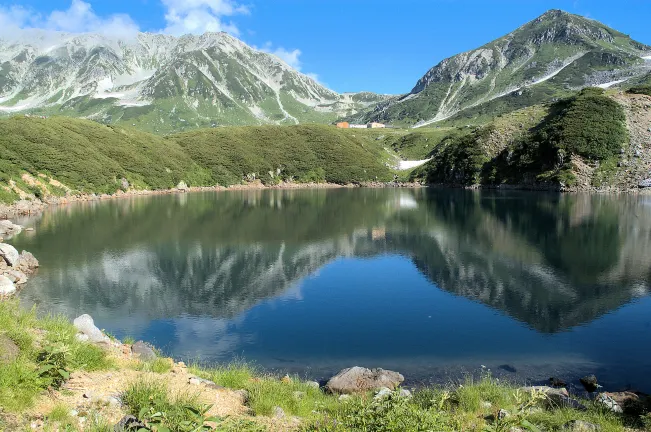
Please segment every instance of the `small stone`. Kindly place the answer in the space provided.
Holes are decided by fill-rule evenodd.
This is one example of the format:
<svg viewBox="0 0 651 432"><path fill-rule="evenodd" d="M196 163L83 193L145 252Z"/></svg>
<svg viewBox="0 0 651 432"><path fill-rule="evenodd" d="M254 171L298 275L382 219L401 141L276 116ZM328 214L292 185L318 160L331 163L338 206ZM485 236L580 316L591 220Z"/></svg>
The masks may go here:
<svg viewBox="0 0 651 432"><path fill-rule="evenodd" d="M499 420L503 420L510 416L510 414L507 410L501 409L498 412L497 417Z"/></svg>
<svg viewBox="0 0 651 432"><path fill-rule="evenodd" d="M83 398L89 399L93 399L94 397L94 393L91 391L87 391L83 393Z"/></svg>
<svg viewBox="0 0 651 432"><path fill-rule="evenodd" d="M288 384L292 382L291 376L290 378L289 375L285 375L285 376L281 378L281 382Z"/></svg>
<svg viewBox="0 0 651 432"><path fill-rule="evenodd" d="M399 394L401 397L408 398L412 398L412 392L407 389L401 389Z"/></svg>
<svg viewBox="0 0 651 432"><path fill-rule="evenodd" d="M247 405L249 401L249 393L248 391L244 389L240 389L233 392L235 395L239 396L242 405Z"/></svg>
<svg viewBox="0 0 651 432"><path fill-rule="evenodd" d="M105 398L105 402L110 406L117 406L121 405L121 402L119 398L113 396L109 396Z"/></svg>
<svg viewBox="0 0 651 432"><path fill-rule="evenodd" d="M20 348L16 345L14 341L5 335L0 333L0 364L7 364L12 362L17 359L20 353Z"/></svg>
<svg viewBox="0 0 651 432"><path fill-rule="evenodd" d="M306 385L312 388L318 389L320 388L320 384L318 382L314 381L309 381L305 383L307 384Z"/></svg>
<svg viewBox="0 0 651 432"><path fill-rule="evenodd" d="M78 411L74 409L69 411L69 415L73 417L77 417L79 413L78 412Z"/></svg>
<svg viewBox="0 0 651 432"><path fill-rule="evenodd" d="M349 394L343 394L339 396L338 400L341 401L346 401L352 398L351 397Z"/></svg>
<svg viewBox="0 0 651 432"><path fill-rule="evenodd" d="M385 388L381 388L376 394L374 398L375 399L382 399L382 398L390 396L392 393L392 392L389 388L383 387Z"/></svg>
<svg viewBox="0 0 651 432"><path fill-rule="evenodd" d="M564 425L562 429L573 432L596 432L601 430L600 426L595 424L580 420L573 420Z"/></svg>
<svg viewBox="0 0 651 432"><path fill-rule="evenodd" d="M125 432L129 431L138 430L145 427L144 423L139 422L137 418L131 415L124 416L114 427L113 430L115 432Z"/></svg>
<svg viewBox="0 0 651 432"><path fill-rule="evenodd" d="M596 376L594 375L589 375L580 379L581 384L582 384L586 391L590 393L595 392L599 387L598 381Z"/></svg>
<svg viewBox="0 0 651 432"><path fill-rule="evenodd" d="M273 408L273 416L278 419L281 419L285 417L285 413L283 409L280 407L277 406Z"/></svg>
<svg viewBox="0 0 651 432"><path fill-rule="evenodd" d="M566 387L566 382L563 380L558 378L552 377L549 380L550 383L552 387L559 388Z"/></svg>
<svg viewBox="0 0 651 432"><path fill-rule="evenodd" d="M73 322L78 331L88 336L90 342L97 343L108 343L110 342L109 338L102 333L94 324L93 318L89 315L85 314L76 318Z"/></svg>
<svg viewBox="0 0 651 432"><path fill-rule="evenodd" d="M293 398L297 400L299 400L305 397L306 395L306 393L301 391L296 391L294 392L293 393Z"/></svg>
<svg viewBox="0 0 651 432"><path fill-rule="evenodd" d="M89 336L82 333L77 333L75 336L77 340L81 342L85 342L89 341Z"/></svg>
<svg viewBox="0 0 651 432"><path fill-rule="evenodd" d="M157 356L154 350L149 345L142 341L137 341L139 342L134 343L131 348L132 354L139 358L140 360L145 361L151 361L156 360Z"/></svg>
<svg viewBox="0 0 651 432"><path fill-rule="evenodd" d="M487 401L482 401L480 405L482 409L492 409L493 404Z"/></svg>

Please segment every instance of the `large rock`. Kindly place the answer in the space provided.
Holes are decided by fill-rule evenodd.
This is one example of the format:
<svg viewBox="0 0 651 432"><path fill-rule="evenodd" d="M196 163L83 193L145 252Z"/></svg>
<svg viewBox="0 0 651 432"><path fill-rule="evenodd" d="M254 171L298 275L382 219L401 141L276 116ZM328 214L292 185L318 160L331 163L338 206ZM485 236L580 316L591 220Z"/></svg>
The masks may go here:
<svg viewBox="0 0 651 432"><path fill-rule="evenodd" d="M15 360L19 356L20 352L19 348L10 338L3 334L0 334L0 364L7 364Z"/></svg>
<svg viewBox="0 0 651 432"><path fill-rule="evenodd" d="M132 354L139 358L140 360L145 361L151 361L156 360L157 356L154 350L149 345L142 341L138 341L131 346Z"/></svg>
<svg viewBox="0 0 651 432"><path fill-rule="evenodd" d="M78 331L88 337L89 342L96 343L109 343L110 339L102 333L100 329L95 326L93 319L90 315L85 314L78 317L73 321L73 325L77 328Z"/></svg>
<svg viewBox="0 0 651 432"><path fill-rule="evenodd" d="M641 415L646 409L644 397L632 392L624 391L626 392L607 392L600 394L596 399L612 410L618 412L617 408L614 408L613 402L619 406L624 413L632 415Z"/></svg>
<svg viewBox="0 0 651 432"><path fill-rule="evenodd" d="M8 269L4 271L4 275L8 278L16 285L21 285L26 283L27 281L27 277L22 271L13 269Z"/></svg>
<svg viewBox="0 0 651 432"><path fill-rule="evenodd" d="M12 246L8 244L0 243L0 257L2 257L8 265L13 267L16 266L19 260L20 256L17 250Z"/></svg>
<svg viewBox="0 0 651 432"><path fill-rule="evenodd" d="M22 251L19 258L16 268L26 274L31 274L39 267L39 263L32 253L26 251Z"/></svg>
<svg viewBox="0 0 651 432"><path fill-rule="evenodd" d="M15 293L16 289L14 283L7 277L3 275L0 275L0 297L5 296L9 296Z"/></svg>
<svg viewBox="0 0 651 432"><path fill-rule="evenodd" d="M596 402L602 405L612 412L617 413L623 413L622 407L611 397L605 393L601 393L595 398Z"/></svg>
<svg viewBox="0 0 651 432"><path fill-rule="evenodd" d="M584 411L587 408L579 402L569 396L568 391L564 388L554 388L546 386L531 386L527 387L522 387L521 390L528 393L533 392L542 392L546 397L546 404L548 408L566 407Z"/></svg>
<svg viewBox="0 0 651 432"><path fill-rule="evenodd" d="M328 381L325 387L329 392L340 394L348 394L373 390L378 390L386 387L391 390L395 389L404 381L404 377L399 373L382 369L369 369L357 366L352 368L344 369Z"/></svg>
<svg viewBox="0 0 651 432"><path fill-rule="evenodd" d="M183 181L180 181L177 186L177 190L184 192L188 191L189 189L188 185Z"/></svg>

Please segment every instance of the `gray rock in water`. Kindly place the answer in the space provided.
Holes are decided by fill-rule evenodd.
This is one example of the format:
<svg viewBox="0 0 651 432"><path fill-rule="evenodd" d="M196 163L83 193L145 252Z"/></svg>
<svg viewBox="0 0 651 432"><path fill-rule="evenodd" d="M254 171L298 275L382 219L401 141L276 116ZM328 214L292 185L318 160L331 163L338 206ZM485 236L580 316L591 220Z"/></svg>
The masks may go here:
<svg viewBox="0 0 651 432"><path fill-rule="evenodd" d="M17 250L12 246L8 244L0 243L0 257L2 257L8 265L13 267L16 266L19 260L20 256Z"/></svg>
<svg viewBox="0 0 651 432"><path fill-rule="evenodd" d="M13 224L11 221L7 220L0 220L0 235L3 236L9 236L9 237L17 234L21 232L23 228L19 225Z"/></svg>
<svg viewBox="0 0 651 432"><path fill-rule="evenodd" d="M7 277L3 275L0 275L0 297L4 296L8 296L14 294L16 290L14 283Z"/></svg>
<svg viewBox="0 0 651 432"><path fill-rule="evenodd" d="M7 364L12 362L17 359L20 353L20 348L14 343L12 339L3 334L0 334L0 364Z"/></svg>
<svg viewBox="0 0 651 432"><path fill-rule="evenodd" d="M572 432L596 432L601 430L600 426L595 424L580 420L573 420L564 425L562 429Z"/></svg>
<svg viewBox="0 0 651 432"><path fill-rule="evenodd" d="M394 390L404 381L404 377L399 373L382 369L369 369L357 366L352 368L344 369L328 381L325 387L329 391L333 393L344 394L348 394L373 390L378 390L385 387L390 390Z"/></svg>
<svg viewBox="0 0 651 432"><path fill-rule="evenodd" d="M157 356L154 350L149 345L142 341L138 341L132 345L131 352L142 361L151 361L156 360Z"/></svg>
<svg viewBox="0 0 651 432"><path fill-rule="evenodd" d="M4 275L10 279L15 285L21 285L26 283L27 281L27 277L22 271L13 269L9 269L9 270L4 271Z"/></svg>
<svg viewBox="0 0 651 432"><path fill-rule="evenodd" d="M651 188L651 178L649 178L639 182L638 186L641 188Z"/></svg>
<svg viewBox="0 0 651 432"><path fill-rule="evenodd" d="M596 376L594 375L589 375L580 379L581 384L582 384L586 391L590 393L595 392L599 387L598 381Z"/></svg>
<svg viewBox="0 0 651 432"><path fill-rule="evenodd" d="M109 343L110 339L99 330L94 324L93 318L89 314L85 314L76 318L73 322L73 324L78 331L83 334L87 336L89 341L93 343Z"/></svg>

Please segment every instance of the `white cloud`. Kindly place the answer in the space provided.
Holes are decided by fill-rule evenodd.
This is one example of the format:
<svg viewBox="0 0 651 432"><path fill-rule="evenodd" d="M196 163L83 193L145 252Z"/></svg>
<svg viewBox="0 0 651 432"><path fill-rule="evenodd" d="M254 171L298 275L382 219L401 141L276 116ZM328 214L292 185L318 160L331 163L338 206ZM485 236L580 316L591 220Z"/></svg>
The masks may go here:
<svg viewBox="0 0 651 432"><path fill-rule="evenodd" d="M215 32L224 31L237 36L240 34L238 27L232 21L226 22L224 18L250 13L249 9L245 6L239 4L232 0L161 0L166 10L165 18L167 25L163 32L175 35L192 34L201 34L205 32Z"/></svg>
<svg viewBox="0 0 651 432"><path fill-rule="evenodd" d="M272 42L268 42L262 47L254 47L254 48L267 53L275 55L277 57L289 66L302 73L302 64L300 57L303 52L299 49L288 50L283 47L275 47L274 49ZM303 73L307 76L318 82L319 82L319 78L317 74L313 73Z"/></svg>
<svg viewBox="0 0 651 432"><path fill-rule="evenodd" d="M114 14L107 17L99 17L93 10L91 4L80 0L72 0L70 7L66 10L56 10L45 16L32 10L19 6L0 8L0 28L4 35L9 35L16 30L35 29L76 33L92 32L111 36L118 35L123 38L137 33L139 29L135 22L126 14Z"/></svg>

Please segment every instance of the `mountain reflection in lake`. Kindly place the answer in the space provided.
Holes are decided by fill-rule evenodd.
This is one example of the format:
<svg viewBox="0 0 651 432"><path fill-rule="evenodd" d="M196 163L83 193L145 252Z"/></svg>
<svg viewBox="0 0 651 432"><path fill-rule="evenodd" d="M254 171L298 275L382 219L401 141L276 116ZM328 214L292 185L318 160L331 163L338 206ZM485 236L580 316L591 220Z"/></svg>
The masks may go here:
<svg viewBox="0 0 651 432"><path fill-rule="evenodd" d="M17 248L32 251L43 265L21 294L24 305L34 304L72 316L89 312L99 326L120 337L129 336L149 340L174 357L223 362L242 357L267 368L277 368L318 378L356 364L397 369L413 380L453 374L485 364L528 378L598 372L605 384L651 390L648 368L651 351L651 197L541 194L535 193L382 189L340 189L336 190L274 190L142 197L61 207L21 222L36 228L12 240Z"/></svg>

